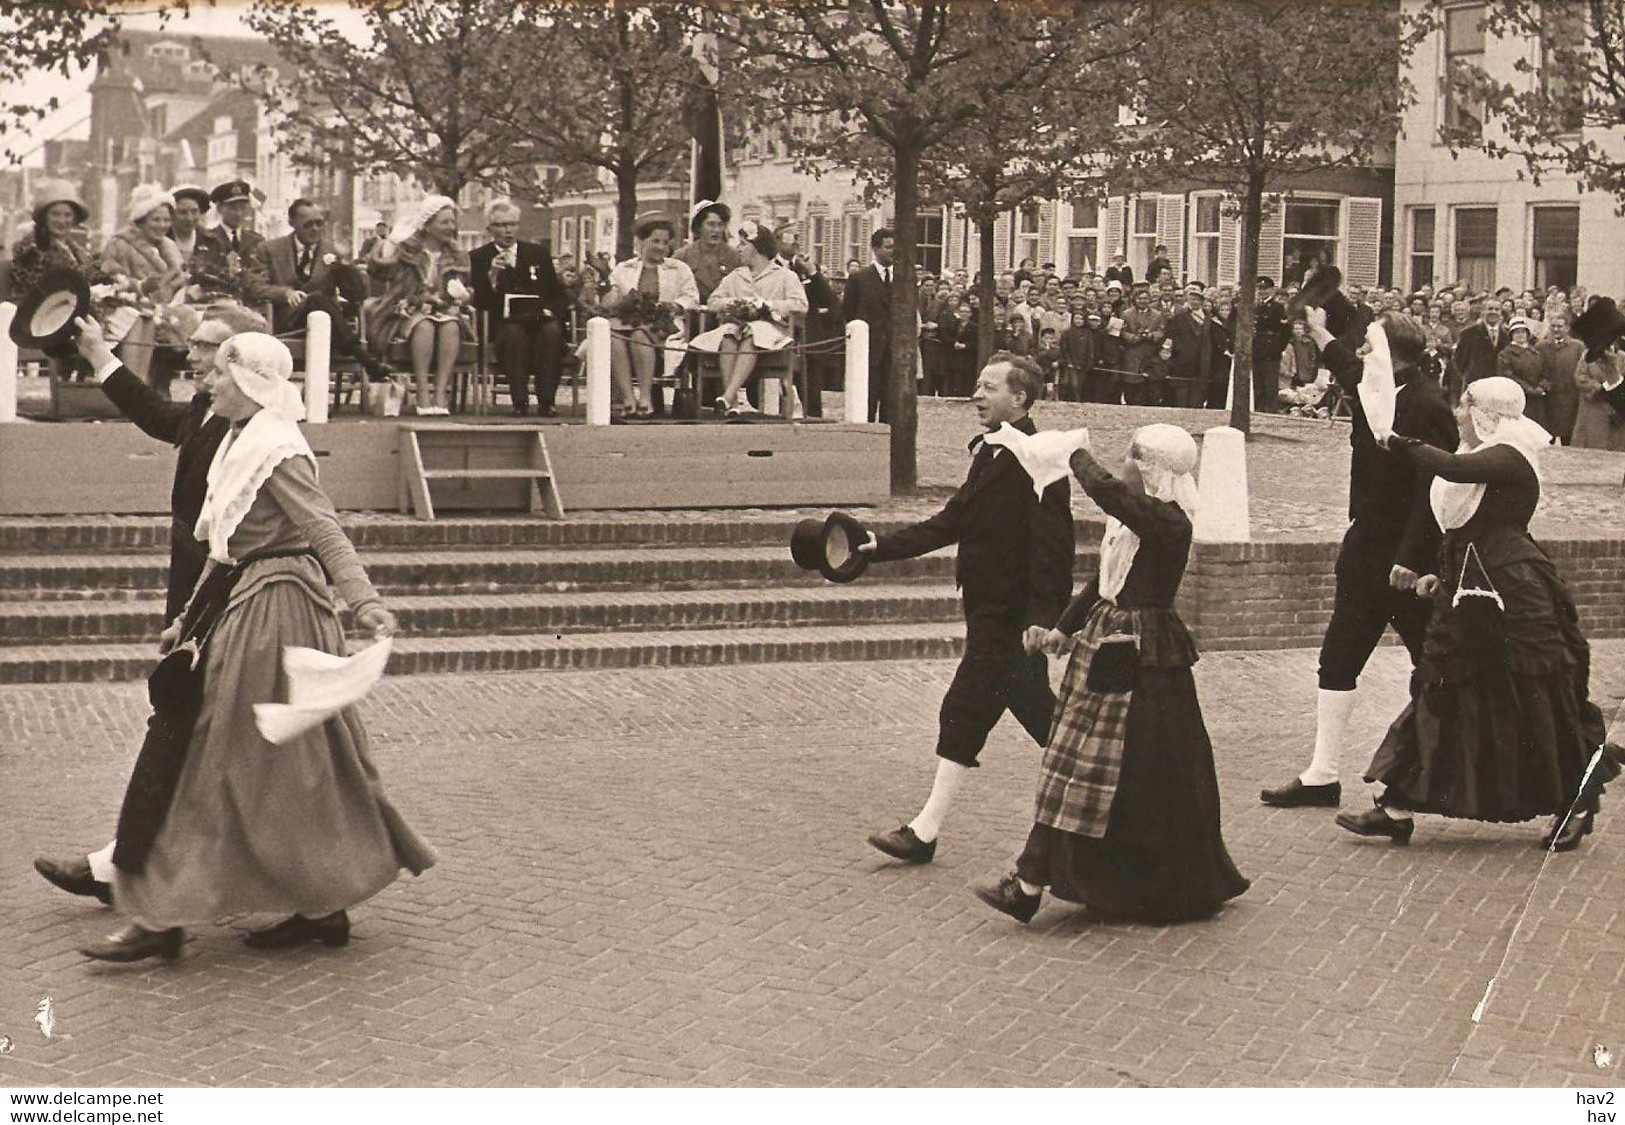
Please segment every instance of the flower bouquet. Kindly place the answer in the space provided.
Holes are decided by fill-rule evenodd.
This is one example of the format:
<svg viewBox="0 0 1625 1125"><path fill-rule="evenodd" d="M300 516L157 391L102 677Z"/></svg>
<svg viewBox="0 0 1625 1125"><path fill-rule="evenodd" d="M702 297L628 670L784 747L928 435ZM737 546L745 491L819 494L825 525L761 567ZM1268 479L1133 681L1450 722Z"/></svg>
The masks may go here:
<svg viewBox="0 0 1625 1125"><path fill-rule="evenodd" d="M675 306L646 293L635 291L625 295L611 308L611 314L630 329L645 328L657 339L664 339L676 331L676 311Z"/></svg>
<svg viewBox="0 0 1625 1125"><path fill-rule="evenodd" d="M719 310L719 317L723 322L742 326L754 321L762 320L773 321L773 315L769 306L762 302L742 299L729 302Z"/></svg>

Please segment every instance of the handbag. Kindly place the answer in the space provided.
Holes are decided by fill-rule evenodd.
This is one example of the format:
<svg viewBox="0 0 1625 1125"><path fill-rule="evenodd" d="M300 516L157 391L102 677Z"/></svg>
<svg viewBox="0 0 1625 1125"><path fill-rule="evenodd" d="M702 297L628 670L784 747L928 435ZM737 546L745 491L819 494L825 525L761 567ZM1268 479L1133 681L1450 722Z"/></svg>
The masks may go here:
<svg viewBox="0 0 1625 1125"><path fill-rule="evenodd" d="M1132 691L1136 683L1140 660L1138 637L1130 634L1112 634L1104 638L1092 657L1086 680L1086 690L1099 694L1124 694Z"/></svg>
<svg viewBox="0 0 1625 1125"><path fill-rule="evenodd" d="M1456 617L1462 649L1480 660L1499 660L1505 656L1505 601L1491 582L1474 543L1468 542L1456 591L1452 598L1452 610ZM1469 578L1469 565L1477 565L1478 578ZM1470 581L1483 584L1469 585Z"/></svg>

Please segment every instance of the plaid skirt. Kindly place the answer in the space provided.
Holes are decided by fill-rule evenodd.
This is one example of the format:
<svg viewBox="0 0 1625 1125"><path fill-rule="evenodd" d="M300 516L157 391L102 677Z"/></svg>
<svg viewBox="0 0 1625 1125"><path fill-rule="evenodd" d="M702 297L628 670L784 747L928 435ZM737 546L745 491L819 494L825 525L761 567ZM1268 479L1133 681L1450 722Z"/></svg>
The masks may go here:
<svg viewBox="0 0 1625 1125"><path fill-rule="evenodd" d="M1140 635L1140 612L1098 601L1076 638L1057 700L1050 738L1043 756L1034 814L1034 822L1077 835L1098 838L1105 836L1121 771L1132 692L1104 694L1089 690L1087 683L1090 666L1104 639L1116 634Z"/></svg>

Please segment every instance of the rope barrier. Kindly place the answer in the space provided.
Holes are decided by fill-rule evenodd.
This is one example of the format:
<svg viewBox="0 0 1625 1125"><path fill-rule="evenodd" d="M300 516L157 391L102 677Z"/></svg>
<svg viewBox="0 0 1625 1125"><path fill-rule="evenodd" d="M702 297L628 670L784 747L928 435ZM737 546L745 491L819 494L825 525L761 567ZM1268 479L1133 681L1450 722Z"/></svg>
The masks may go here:
<svg viewBox="0 0 1625 1125"><path fill-rule="evenodd" d="M791 343L775 349L757 349L759 354L771 355L797 351L807 354L821 354L845 348L845 338L833 338L828 340L798 344ZM663 341L657 343L646 337L636 337L630 333L619 331L611 328L610 338L636 344L648 349L685 355L696 350L686 344L681 347L673 347ZM701 354L718 354L702 351ZM582 345L578 343L578 352Z"/></svg>

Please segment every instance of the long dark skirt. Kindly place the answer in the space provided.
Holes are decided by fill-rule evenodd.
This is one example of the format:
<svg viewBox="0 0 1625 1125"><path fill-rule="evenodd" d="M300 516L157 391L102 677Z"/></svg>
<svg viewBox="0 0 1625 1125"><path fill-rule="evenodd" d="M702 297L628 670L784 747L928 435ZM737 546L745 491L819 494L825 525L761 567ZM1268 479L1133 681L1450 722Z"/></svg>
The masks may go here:
<svg viewBox="0 0 1625 1125"><path fill-rule="evenodd" d="M1605 736L1605 720L1588 695L1589 648L1579 628L1574 603L1549 560L1540 554L1500 565L1488 551L1490 577L1506 602L1504 643L1489 647L1464 635L1463 615L1441 599L1427 635L1417 692L1389 730L1366 772L1367 780L1385 783L1384 807L1492 822L1516 822L1567 812L1577 799L1587 767ZM1621 774L1615 754L1605 754L1593 776L1584 804L1592 804L1602 785Z"/></svg>
<svg viewBox="0 0 1625 1125"><path fill-rule="evenodd" d="M1025 881L1047 887L1056 898L1087 905L1095 915L1162 924L1206 918L1250 887L1229 856L1220 833L1220 801L1211 743L1205 728L1191 670L1141 668L1129 712L1121 772L1105 835L1097 840L1035 823L1016 869Z"/></svg>

